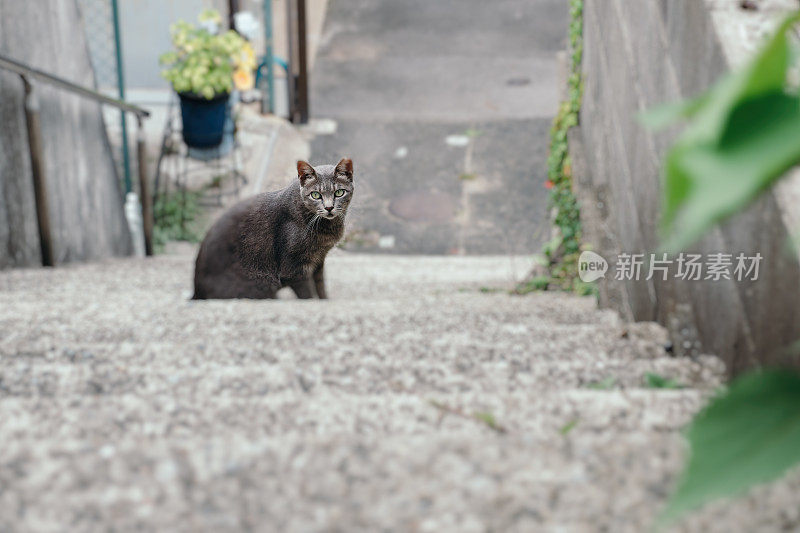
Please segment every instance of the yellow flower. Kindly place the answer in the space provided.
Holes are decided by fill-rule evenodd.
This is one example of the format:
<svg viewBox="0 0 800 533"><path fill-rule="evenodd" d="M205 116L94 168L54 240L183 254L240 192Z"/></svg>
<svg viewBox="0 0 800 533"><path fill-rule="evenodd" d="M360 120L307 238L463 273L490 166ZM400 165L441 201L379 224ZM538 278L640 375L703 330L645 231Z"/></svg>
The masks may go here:
<svg viewBox="0 0 800 533"><path fill-rule="evenodd" d="M240 68L234 72L233 78L235 85L237 89L242 91L252 89L254 85L254 78L251 70Z"/></svg>
<svg viewBox="0 0 800 533"><path fill-rule="evenodd" d="M252 70L256 69L256 57L254 49L250 43L246 42L243 47L243 65Z"/></svg>
<svg viewBox="0 0 800 533"><path fill-rule="evenodd" d="M252 47L249 43L246 42L241 48L238 53L234 54L231 58L236 68L248 70L255 70L257 66L255 53Z"/></svg>

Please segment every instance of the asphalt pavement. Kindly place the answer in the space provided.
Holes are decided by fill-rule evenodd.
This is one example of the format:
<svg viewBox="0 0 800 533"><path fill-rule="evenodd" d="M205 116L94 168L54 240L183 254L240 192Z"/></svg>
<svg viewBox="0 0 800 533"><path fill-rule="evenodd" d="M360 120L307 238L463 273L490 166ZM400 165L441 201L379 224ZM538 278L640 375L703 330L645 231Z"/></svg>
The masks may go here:
<svg viewBox="0 0 800 533"><path fill-rule="evenodd" d="M525 254L537 251L548 238L546 174L548 131L559 101L559 72L557 53L566 47L567 3L560 0L507 0L488 2L476 0L331 0L311 81L311 118L329 120L337 125L333 133L315 136L310 147L314 164L334 162L345 155L355 160L357 188L350 216L347 247L353 250L435 254Z"/></svg>

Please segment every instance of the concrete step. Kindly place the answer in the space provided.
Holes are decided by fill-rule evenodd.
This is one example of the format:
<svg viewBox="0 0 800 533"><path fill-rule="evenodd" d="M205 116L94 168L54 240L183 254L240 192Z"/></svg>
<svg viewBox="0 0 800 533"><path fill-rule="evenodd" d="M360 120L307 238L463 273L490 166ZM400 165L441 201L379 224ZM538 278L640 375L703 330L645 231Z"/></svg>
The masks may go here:
<svg viewBox="0 0 800 533"><path fill-rule="evenodd" d="M229 301L191 302L192 251L148 260L119 260L52 270L19 270L0 273L0 464L0 515L0 530L13 531L17 522L37 530L99 530L110 524L121 529L231 530L356 531L596 530L639 531L646 529L674 480L685 451L680 431L720 383L723 368L715 358L675 359L666 352L664 330L654 325L626 325L613 313L596 309L593 299L557 294L509 295L507 291L528 261L496 257L386 257L333 253L326 268L333 300ZM688 387L680 390L646 388L644 378L649 372L672 378Z"/></svg>
<svg viewBox="0 0 800 533"><path fill-rule="evenodd" d="M249 391L245 388L223 390L195 383L194 388L177 384L172 394L160 390L110 394L104 392L18 397L3 397L0 424L4 435L32 439L52 437L56 440L72 438L162 438L192 434L209 438L217 434L223 420L227 432L250 438L290 435L340 436L344 434L384 434L388 435L426 433L438 434L443 420L460 428L465 420L474 430L491 429L471 415L489 413L508 435L536 437L560 434L565 426L574 422L584 431L673 431L682 427L708 394L695 390L648 390L600 391L573 389L546 392L518 389L491 397L483 391L423 392L401 392L389 394L382 391L366 392L341 388L312 387L308 390ZM337 409L329 409L335 402Z"/></svg>
<svg viewBox="0 0 800 533"><path fill-rule="evenodd" d="M665 472L675 469L680 461L678 436L659 433L553 435L548 438L514 438L475 428L471 421L445 418L437 433L355 434L340 426L338 433L286 434L271 438L234 433L206 438L186 432L168 439L104 437L91 444L86 438L50 440L42 446L19 440L1 452L5 464L27 469L36 464L36 474L6 499L27 504L31 523L52 530L65 523L76 529L92 529L93 524L113 522L122 529L140 528L155 519L168 530L238 530L268 524L270 529L306 531L329 530L367 531L381 530L480 531L474 524L488 524L499 530L538 530L542 524L583 523L599 516L622 532L632 526L644 530L655 509L649 502L671 479ZM605 498L602 493L609 484L624 487L626 498ZM426 519L438 525L421 527Z"/></svg>
<svg viewBox="0 0 800 533"><path fill-rule="evenodd" d="M70 349L62 360L32 359L24 356L0 358L0 396L56 396L90 394L178 394L182 388L210 387L218 394L269 395L288 389L319 388L338 389L366 393L389 393L412 389L417 393L468 391L481 387L493 392L523 390L550 391L577 388L613 390L647 388L646 375L652 373L676 380L684 387L712 389L722 383L723 369L717 359L709 358L698 361L685 361L667 357L635 360L619 358L589 361L586 357L551 361L525 357L492 356L484 358L438 356L433 350L430 358L408 360L377 354L337 354L323 357L307 352L291 358L276 359L267 355L243 358L215 353L213 358L205 357L206 351L183 350L175 345L162 345L155 351L139 351L116 359L110 346L106 352Z"/></svg>

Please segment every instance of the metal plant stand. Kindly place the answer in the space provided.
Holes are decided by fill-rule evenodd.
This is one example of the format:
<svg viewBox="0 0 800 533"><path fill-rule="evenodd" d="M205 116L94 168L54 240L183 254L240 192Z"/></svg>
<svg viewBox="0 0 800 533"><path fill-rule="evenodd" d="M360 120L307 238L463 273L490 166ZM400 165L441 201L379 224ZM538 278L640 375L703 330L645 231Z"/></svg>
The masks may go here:
<svg viewBox="0 0 800 533"><path fill-rule="evenodd" d="M154 190L155 220L165 215L158 207L163 205L162 200L173 194L178 194L184 208L187 194L198 194L198 205L209 207L223 207L227 197L237 197L247 181L242 169L242 151L232 114L232 107L229 106L222 143L215 147L203 149L186 146L182 136L182 126L180 110L177 99L173 98L169 105L154 182ZM186 222L182 218L181 226Z"/></svg>

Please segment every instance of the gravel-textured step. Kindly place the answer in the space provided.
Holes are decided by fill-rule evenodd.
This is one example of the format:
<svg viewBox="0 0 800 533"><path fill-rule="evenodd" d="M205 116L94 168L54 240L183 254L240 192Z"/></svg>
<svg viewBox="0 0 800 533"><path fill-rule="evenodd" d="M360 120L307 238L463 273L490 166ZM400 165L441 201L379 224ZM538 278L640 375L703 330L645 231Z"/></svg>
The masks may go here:
<svg viewBox="0 0 800 533"><path fill-rule="evenodd" d="M170 345L168 353L161 347L155 356L143 351L140 362L136 357L113 359L113 349L106 350L112 357L100 359L95 352L70 350L69 354L77 354L78 362L50 361L44 358L8 357L0 360L0 396L59 396L88 393L109 395L130 394L189 394L199 388L215 391L219 394L258 395L298 389L341 389L361 393L388 393L406 390L422 393L508 390L550 391L571 388L607 389L649 388L648 375L654 374L674 380L677 388L690 387L710 388L721 383L721 366L715 358L687 362L668 357L633 360L621 358L601 360L588 363L584 360L546 361L531 357L517 357L513 354L489 357L437 357L436 350L431 350L433 358L397 359L381 354L358 355L351 352L321 361L308 354L291 360L280 360L263 353L246 359L230 355L217 355L212 360L204 350L197 350L206 357L182 357L178 346ZM92 360L83 359L91 354Z"/></svg>
<svg viewBox="0 0 800 533"><path fill-rule="evenodd" d="M333 253L328 264L332 301L189 301L192 259L187 253L146 260L121 260L49 270L15 270L0 275L0 531L125 530L213 531L645 531L671 488L686 451L680 430L721 383L723 369L716 358L675 359L667 352L664 330L652 324L625 325L612 312L596 310L593 300L558 294L509 295L507 290L526 262L507 258L362 256ZM789 528L800 523L787 495L800 486L799 475L747 497L745 503L759 508L760 522L733 504L714 505L683 523L685 530L757 531L765 525ZM683 389L653 389L647 382L648 373L674 379Z"/></svg>

